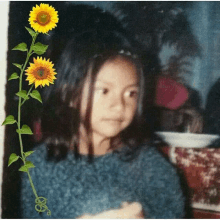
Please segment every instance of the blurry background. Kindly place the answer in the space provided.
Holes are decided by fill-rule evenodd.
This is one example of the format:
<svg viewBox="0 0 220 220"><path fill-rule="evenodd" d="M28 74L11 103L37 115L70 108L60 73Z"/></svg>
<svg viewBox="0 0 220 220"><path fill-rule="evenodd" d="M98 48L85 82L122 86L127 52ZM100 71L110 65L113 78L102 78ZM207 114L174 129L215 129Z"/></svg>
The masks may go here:
<svg viewBox="0 0 220 220"><path fill-rule="evenodd" d="M65 9L69 4L84 4L100 8L104 11L108 11L117 17L132 36L143 45L144 50L151 53L151 58L146 60L151 69L152 75L169 74L175 79L191 88L197 92L201 101L201 107L205 108L207 94L209 90L214 83L220 76L220 2L199 1L189 2L166 2L162 1L158 2L146 2L142 1L134 2L118 2L100 1L96 2L88 1L72 2L50 2L60 14L60 20L65 14L61 15L61 9ZM25 57L19 52L10 50L16 45L22 42L26 42L30 43L30 39L24 27L25 26L29 27L28 21L29 13L38 2L0 2L1 18L0 22L1 28L1 52L3 55L1 58L1 102L2 102L0 115L3 122L5 115L11 114L16 115L17 107L17 99L15 95L18 89L17 81L11 81L5 86L7 72L7 77L12 74L15 69L11 64L14 62L22 63ZM2 162L3 151L3 147L0 148L0 174L3 181L2 188L2 218L19 218L19 174L18 170L20 163L14 164L8 168L7 165L8 157L12 152L19 153L19 149L14 124L1 129L0 139L2 147L4 142L4 159ZM23 121L29 123L36 119L36 113L32 110L42 106L33 100L30 100L23 115ZM27 149L31 148L34 142L33 137L25 137L24 144ZM9 49L7 56L7 71L6 71L6 55L7 45ZM8 4L10 9L8 18L7 11ZM5 140L2 136L5 128ZM7 28L7 18L10 22ZM24 82L24 88L28 85ZM8 33L8 43L6 37ZM2 166L4 171L2 176ZM3 13L5 17L2 19Z"/></svg>
<svg viewBox="0 0 220 220"><path fill-rule="evenodd" d="M190 63L184 67L189 71L190 74L184 74L184 71L181 73L189 85L198 90L201 96L203 108L205 106L207 94L209 90L214 83L220 76L220 19L220 2L201 1L177 2L141 2L135 3L123 2L119 3L115 2L93 2L88 1L80 3L94 5L110 11L113 12L122 19L123 18L123 14L120 9L125 9L128 18L124 18L125 22L130 22L136 24L128 28L134 28L129 31L134 33L143 27L154 28L161 26L161 30L158 30L158 34L164 31L170 31L170 38L164 41L159 54L161 65L165 67L168 63L170 56L179 54L177 50L180 47L185 48L184 54L185 58L189 58ZM141 15L143 18L151 16L147 21L141 20ZM173 33L171 29L177 28ZM201 48L196 49L196 44ZM116 4L119 9L117 12L116 8ZM193 40L196 42L189 42L189 40ZM145 10L146 15L142 16ZM194 56L199 54L200 51L200 56ZM75 2L73 3L77 4L80 2ZM152 23L145 24L151 21ZM172 24L168 22L174 22Z"/></svg>

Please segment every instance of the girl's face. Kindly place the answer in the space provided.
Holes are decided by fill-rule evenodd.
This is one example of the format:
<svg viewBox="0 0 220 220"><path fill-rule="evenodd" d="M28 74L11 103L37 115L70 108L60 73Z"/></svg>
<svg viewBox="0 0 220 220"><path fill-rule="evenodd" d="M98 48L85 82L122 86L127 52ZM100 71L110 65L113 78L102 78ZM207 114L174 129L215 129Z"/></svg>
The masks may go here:
<svg viewBox="0 0 220 220"><path fill-rule="evenodd" d="M121 57L117 57L116 59L105 62L101 68L97 75L96 81L94 83L94 96L92 104L91 115L91 129L93 137L99 137L104 139L109 138L116 136L127 127L129 126L133 119L137 108L138 95L139 85L139 81L136 68L132 63L128 61ZM82 119L85 115L86 107L88 100L89 84L89 80L87 79L84 86L82 94L81 114Z"/></svg>

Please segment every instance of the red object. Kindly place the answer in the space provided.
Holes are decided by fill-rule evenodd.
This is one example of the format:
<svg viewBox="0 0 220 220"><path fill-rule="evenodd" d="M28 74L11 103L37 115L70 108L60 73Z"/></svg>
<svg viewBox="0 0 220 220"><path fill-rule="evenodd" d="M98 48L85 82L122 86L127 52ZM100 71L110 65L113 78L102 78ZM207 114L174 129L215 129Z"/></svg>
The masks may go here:
<svg viewBox="0 0 220 220"><path fill-rule="evenodd" d="M34 132L33 130L34 136L35 141L40 141L42 139L41 124L41 120L39 119L35 121L34 122L33 126L34 128Z"/></svg>
<svg viewBox="0 0 220 220"><path fill-rule="evenodd" d="M193 218L198 219L220 219L220 213L212 212L210 212L202 210L194 209L193 212Z"/></svg>
<svg viewBox="0 0 220 220"><path fill-rule="evenodd" d="M194 218L220 218L220 155L220 148L186 148L176 147L174 151L170 152L170 158L173 162L183 173L188 186L188 194L190 198L191 205L194 209L193 212Z"/></svg>
<svg viewBox="0 0 220 220"><path fill-rule="evenodd" d="M158 149L165 157L170 159L182 174L184 174L184 178L187 184L187 189L192 209L192 218L199 219L220 219L220 148L183 148L179 147L173 148L165 145L158 148Z"/></svg>
<svg viewBox="0 0 220 220"><path fill-rule="evenodd" d="M170 148L169 146L162 146L158 147L159 152L163 153L162 154L165 158L169 158L169 154Z"/></svg>
<svg viewBox="0 0 220 220"><path fill-rule="evenodd" d="M158 106L167 108L171 110L175 110L182 106L188 99L188 91L186 87L180 83L179 83L172 79L164 76L162 76L158 78L156 89L156 99L155 104Z"/></svg>

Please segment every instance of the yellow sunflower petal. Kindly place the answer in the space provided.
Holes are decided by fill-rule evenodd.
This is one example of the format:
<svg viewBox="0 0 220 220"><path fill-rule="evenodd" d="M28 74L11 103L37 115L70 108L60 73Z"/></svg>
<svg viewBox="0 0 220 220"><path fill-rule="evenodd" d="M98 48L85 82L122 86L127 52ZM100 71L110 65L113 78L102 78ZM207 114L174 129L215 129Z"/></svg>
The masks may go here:
<svg viewBox="0 0 220 220"><path fill-rule="evenodd" d="M49 86L49 84L53 84L56 77L53 75L56 75L55 69L52 68L53 64L49 60L43 59L41 58L43 57L38 57L33 59L33 63L30 63L30 66L24 71L26 72L25 75L27 75L26 81L29 81L29 85L34 83L36 89L38 86L42 86L44 87L45 85Z"/></svg>
<svg viewBox="0 0 220 220"><path fill-rule="evenodd" d="M32 28L37 32L42 33L46 33L56 27L59 20L58 16L58 12L51 6L48 4L41 3L39 7L37 4L35 8L34 6L32 10L30 13L29 22Z"/></svg>

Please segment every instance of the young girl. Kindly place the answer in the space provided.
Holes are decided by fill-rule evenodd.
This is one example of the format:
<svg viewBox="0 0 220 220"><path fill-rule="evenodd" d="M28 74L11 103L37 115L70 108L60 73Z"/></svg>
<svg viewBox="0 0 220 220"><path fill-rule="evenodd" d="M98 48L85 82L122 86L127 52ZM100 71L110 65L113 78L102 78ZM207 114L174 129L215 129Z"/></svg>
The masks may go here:
<svg viewBox="0 0 220 220"><path fill-rule="evenodd" d="M144 143L146 136L142 131L143 113L143 108L146 98L145 94L148 88L144 88L145 80L142 67L138 53L132 43L121 33L112 31L92 30L75 36L69 41L59 60L57 67L57 79L55 85L47 89L43 100L44 106L41 119L44 138L44 143L36 148L34 153L29 157L36 167L30 171L37 192L48 199L48 207L52 212L51 218L168 218L184 218L184 201L178 177L173 167L159 154L155 148ZM25 172L22 177L21 208L23 218L48 218L47 213L38 214L35 210L34 197Z"/></svg>

